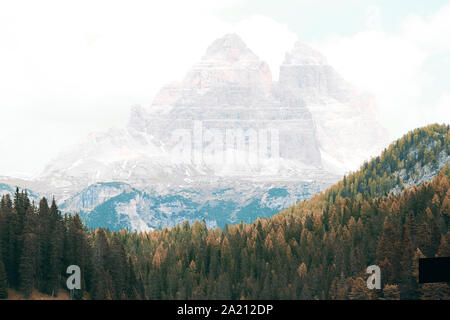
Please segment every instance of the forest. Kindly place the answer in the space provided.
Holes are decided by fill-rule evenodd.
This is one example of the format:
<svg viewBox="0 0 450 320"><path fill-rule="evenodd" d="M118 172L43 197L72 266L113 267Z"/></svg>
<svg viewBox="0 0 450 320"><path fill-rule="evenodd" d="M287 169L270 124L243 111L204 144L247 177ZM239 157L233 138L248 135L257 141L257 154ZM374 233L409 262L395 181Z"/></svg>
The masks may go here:
<svg viewBox="0 0 450 320"><path fill-rule="evenodd" d="M136 266L139 274L143 275L147 298L152 299L432 299L450 298L449 284L418 284L418 261L419 257L450 256L450 208L449 173L448 168L432 181L404 191L401 195L374 198L369 201L343 198L327 205L322 214L296 212L277 215L269 219L261 219L250 225L242 224L228 227L223 230L208 230L202 222L190 226L186 223L181 226L147 234L123 234L125 246L131 255L138 258ZM366 267L373 264L379 265L382 272L383 290L369 291L366 286Z"/></svg>
<svg viewBox="0 0 450 320"><path fill-rule="evenodd" d="M240 224L213 230L207 228L205 222L184 223L173 228L141 233L131 233L127 231L112 232L102 229L87 231L77 214L61 216L54 199L50 205L44 197L37 205L31 203L26 193L17 190L13 198L8 195L3 196L0 209L0 298L7 298L9 289L19 290L26 298L35 290L53 296L65 290L66 268L70 265L79 265L82 272L82 289L70 293L74 299L234 299L350 299L354 300L383 299L450 299L450 285L445 283L418 284L418 260L422 257L450 256L450 166L447 162L440 170L439 160L449 154L449 126L432 125L411 132L385 150L382 155L364 164L359 171L347 176L340 182L326 191L270 218L259 219L251 224ZM367 290L365 269L373 263L381 267L382 290ZM404 182L420 177L425 168L437 171L431 181L409 186Z"/></svg>
<svg viewBox="0 0 450 320"><path fill-rule="evenodd" d="M103 228L89 233L77 214L70 216L66 215L62 216L58 209L54 199L50 205L44 197L37 206L30 202L27 192L21 192L17 189L13 200L8 194L2 197L0 209L0 298L4 299L8 297L8 288L19 290L25 298L29 297L34 289L55 298L61 290L66 290L67 266L76 265L80 267L82 279L82 289L72 291L71 296L76 299L88 298L93 299L134 299L143 298L142 291L136 278L131 259L126 253L119 234L109 235Z"/></svg>

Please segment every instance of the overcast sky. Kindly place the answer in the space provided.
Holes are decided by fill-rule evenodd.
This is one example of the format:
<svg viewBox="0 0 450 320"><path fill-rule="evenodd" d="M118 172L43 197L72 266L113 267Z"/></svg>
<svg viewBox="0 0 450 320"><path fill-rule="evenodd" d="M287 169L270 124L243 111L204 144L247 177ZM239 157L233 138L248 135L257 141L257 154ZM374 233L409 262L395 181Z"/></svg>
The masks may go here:
<svg viewBox="0 0 450 320"><path fill-rule="evenodd" d="M226 33L237 32L259 57L268 62L275 77L285 52L291 48L296 40L304 41L319 49L343 76L361 90L370 92L377 97L382 122L395 139L413 128L435 122L450 123L450 5L441 0L393 1L340 0L232 1L171 0L159 1L62 1L15 1L0 1L0 149L0 175L14 176L35 174L62 148L73 143L93 131L102 131L114 126L121 127L127 123L130 106L137 104L149 107L154 95L162 85L181 78L193 63L199 60L210 43Z"/></svg>

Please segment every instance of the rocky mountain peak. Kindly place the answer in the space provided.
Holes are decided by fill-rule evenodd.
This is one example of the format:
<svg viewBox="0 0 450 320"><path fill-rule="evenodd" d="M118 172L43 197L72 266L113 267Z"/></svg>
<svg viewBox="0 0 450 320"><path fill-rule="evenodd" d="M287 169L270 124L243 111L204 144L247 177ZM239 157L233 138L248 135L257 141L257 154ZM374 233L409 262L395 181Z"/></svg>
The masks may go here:
<svg viewBox="0 0 450 320"><path fill-rule="evenodd" d="M291 51L286 53L285 58L283 65L328 65L326 58L319 52L313 48L306 44L299 41L295 43L294 47Z"/></svg>
<svg viewBox="0 0 450 320"><path fill-rule="evenodd" d="M241 60L259 60L257 56L249 49L243 41L238 35L233 33L234 34L228 34L214 41L208 48L202 60L219 60L231 62L235 62Z"/></svg>
<svg viewBox="0 0 450 320"><path fill-rule="evenodd" d="M194 90L196 94L203 95L206 91L211 90L221 91L222 96L225 94L223 90L227 91L232 86L246 89L267 91L272 83L272 77L270 69L267 63L261 60L250 50L239 36L235 34L228 34L216 40L210 45L202 59L192 67L184 79L181 85L185 94L187 88ZM171 102L179 100L179 88L172 87L162 91L155 99L155 105L167 105L169 100Z"/></svg>

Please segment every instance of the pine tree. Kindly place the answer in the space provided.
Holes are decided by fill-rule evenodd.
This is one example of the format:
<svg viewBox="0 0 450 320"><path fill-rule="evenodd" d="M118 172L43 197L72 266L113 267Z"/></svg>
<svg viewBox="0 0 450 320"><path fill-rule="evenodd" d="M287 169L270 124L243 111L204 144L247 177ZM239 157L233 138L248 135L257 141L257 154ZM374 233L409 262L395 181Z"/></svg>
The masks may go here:
<svg viewBox="0 0 450 320"><path fill-rule="evenodd" d="M125 286L126 284L126 297L131 300L136 300L138 297L138 290L139 292L138 286L138 282L136 276L131 258L128 258L127 264L126 267L127 268L126 281Z"/></svg>
<svg viewBox="0 0 450 320"><path fill-rule="evenodd" d="M57 296L60 283L61 274L62 270L62 259L63 253L64 227L62 217L57 207L55 200L53 199L49 212L49 231L52 233L49 239L48 256L49 254L48 267L48 273L46 277L46 291L53 296Z"/></svg>
<svg viewBox="0 0 450 320"><path fill-rule="evenodd" d="M114 236L112 240L111 246L110 255L107 262L110 270L109 272L113 281L113 285L114 289L113 298L119 300L126 296L127 292L126 276L129 271L127 268L127 260L125 252L123 247L120 241L117 236Z"/></svg>
<svg viewBox="0 0 450 320"><path fill-rule="evenodd" d="M39 248L38 262L36 270L36 275L37 289L43 293L50 294L53 292L49 292L48 283L51 276L51 271L52 271L48 262L51 260L51 247L50 243L51 235L51 228L50 209L47 200L44 196L41 200L39 204L38 215L38 233L37 231Z"/></svg>
<svg viewBox="0 0 450 320"><path fill-rule="evenodd" d="M439 247L437 254L437 256L442 257L449 257L450 255L450 232L446 232L448 233L444 236L443 234L441 237L441 239Z"/></svg>
<svg viewBox="0 0 450 320"><path fill-rule="evenodd" d="M39 262L39 238L36 229L38 218L33 207L29 207L26 213L24 221L23 248L19 265L19 271L20 287L25 297L26 298L30 296L34 287L37 270L37 266Z"/></svg>
<svg viewBox="0 0 450 320"><path fill-rule="evenodd" d="M402 299L416 299L417 279L414 278L414 253L413 245L411 239L411 230L410 221L411 220L407 219L404 226L401 254L400 267L401 265L400 286L399 285L400 290Z"/></svg>
<svg viewBox="0 0 450 320"><path fill-rule="evenodd" d="M8 290L7 292L8 287L7 276L4 264L0 257L0 299L7 299L8 297Z"/></svg>
<svg viewBox="0 0 450 320"><path fill-rule="evenodd" d="M19 257L18 256L18 217L11 200L9 193L2 198L0 207L2 218L4 224L0 233L3 237L0 240L2 243L1 247L3 248L3 255L2 255L6 271L8 278L8 282L11 287L16 287L18 280L17 266Z"/></svg>
<svg viewBox="0 0 450 320"><path fill-rule="evenodd" d="M105 229L98 229L95 233L94 245L93 249L92 258L92 263L91 292L91 297L96 300L108 300L113 298L114 296L112 281L110 273L108 271L108 267L107 263L110 258L110 248L106 234Z"/></svg>

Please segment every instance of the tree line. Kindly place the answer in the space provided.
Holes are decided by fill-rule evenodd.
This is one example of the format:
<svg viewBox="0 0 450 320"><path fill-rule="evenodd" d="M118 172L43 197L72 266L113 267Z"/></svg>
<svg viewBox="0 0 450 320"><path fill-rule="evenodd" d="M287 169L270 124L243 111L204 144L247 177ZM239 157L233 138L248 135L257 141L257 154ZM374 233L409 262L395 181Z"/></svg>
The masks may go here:
<svg viewBox="0 0 450 320"><path fill-rule="evenodd" d="M169 229L139 234L126 232L120 233L127 251L136 258L135 268L143 276L146 296L150 299L431 299L450 298L450 287L446 284L418 285L418 261L419 257L450 256L450 205L449 172L439 174L433 181L404 191L401 195L393 195L365 200L353 198L341 198L326 204L323 211L305 210L300 206L268 219L258 219L254 224L242 224L214 230L208 229L204 223L185 224ZM382 290L368 291L366 284L366 267L375 264L379 265L382 272Z"/></svg>
<svg viewBox="0 0 450 320"><path fill-rule="evenodd" d="M8 288L18 290L26 298L30 297L34 290L56 298L61 290L66 290L67 270L68 266L75 265L79 266L81 270L82 289L71 292L72 298L79 299L85 298L100 299L135 299L142 298L142 291L140 287L140 281L135 274L132 260L126 253L119 235L110 233L102 228L89 233L77 214L73 215L61 215L54 200L49 204L46 198L42 198L37 206L31 202L26 191L20 192L18 188L12 200L9 194L2 196L0 207L0 298L8 298Z"/></svg>

